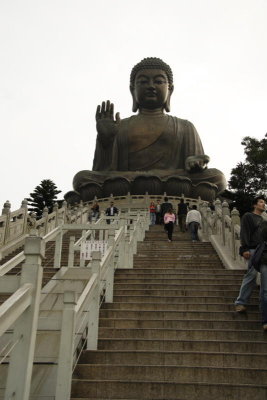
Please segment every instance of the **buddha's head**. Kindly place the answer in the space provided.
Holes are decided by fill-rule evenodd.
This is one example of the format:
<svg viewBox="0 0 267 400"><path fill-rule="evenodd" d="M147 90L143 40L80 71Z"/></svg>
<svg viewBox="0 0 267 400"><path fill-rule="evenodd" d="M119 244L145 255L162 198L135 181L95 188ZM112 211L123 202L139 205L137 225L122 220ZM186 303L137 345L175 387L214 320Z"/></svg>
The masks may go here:
<svg viewBox="0 0 267 400"><path fill-rule="evenodd" d="M133 67L130 77L130 89L133 99L133 112L136 112L139 108L156 109L160 108L165 109L168 113L170 110L170 98L173 91L173 75L170 66L160 59L155 57L148 57L150 58L145 58Z"/></svg>

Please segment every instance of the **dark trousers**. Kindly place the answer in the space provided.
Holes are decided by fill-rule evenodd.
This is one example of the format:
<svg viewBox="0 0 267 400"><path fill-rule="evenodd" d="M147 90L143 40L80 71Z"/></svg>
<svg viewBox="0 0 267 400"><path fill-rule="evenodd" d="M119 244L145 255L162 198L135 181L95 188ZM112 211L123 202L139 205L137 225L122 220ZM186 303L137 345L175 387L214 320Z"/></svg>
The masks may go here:
<svg viewBox="0 0 267 400"><path fill-rule="evenodd" d="M191 239L195 241L196 241L200 240L198 238L198 233L199 223L194 221L189 224L189 230L191 235Z"/></svg>
<svg viewBox="0 0 267 400"><path fill-rule="evenodd" d="M173 222L168 222L170 223L165 224L165 227L167 231L169 241L170 240L172 240L173 228Z"/></svg>
<svg viewBox="0 0 267 400"><path fill-rule="evenodd" d="M180 214L182 215L178 215L178 219L180 230L181 232L185 232L186 230L186 215L184 214Z"/></svg>
<svg viewBox="0 0 267 400"><path fill-rule="evenodd" d="M160 224L161 222L161 212L157 212L156 215L156 224Z"/></svg>

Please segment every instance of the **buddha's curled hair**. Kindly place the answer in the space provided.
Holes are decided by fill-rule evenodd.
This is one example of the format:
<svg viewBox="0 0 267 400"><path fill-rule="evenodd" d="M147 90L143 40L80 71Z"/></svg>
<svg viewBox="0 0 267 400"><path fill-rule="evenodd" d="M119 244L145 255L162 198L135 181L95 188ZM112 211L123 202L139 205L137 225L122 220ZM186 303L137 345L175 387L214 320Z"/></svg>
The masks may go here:
<svg viewBox="0 0 267 400"><path fill-rule="evenodd" d="M173 86L173 74L171 69L169 65L159 58L155 57L147 57L142 60L137 64L134 66L131 72L130 79L130 87L133 87L136 75L140 70L147 69L159 69L163 70L167 74L169 86Z"/></svg>

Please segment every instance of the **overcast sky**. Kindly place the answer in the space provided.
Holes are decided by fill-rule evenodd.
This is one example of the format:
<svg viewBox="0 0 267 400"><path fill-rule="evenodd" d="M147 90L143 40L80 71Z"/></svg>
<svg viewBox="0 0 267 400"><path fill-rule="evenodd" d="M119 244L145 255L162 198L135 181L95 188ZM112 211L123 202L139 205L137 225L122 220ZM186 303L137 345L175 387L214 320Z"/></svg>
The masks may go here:
<svg viewBox="0 0 267 400"><path fill-rule="evenodd" d="M209 166L221 169L229 180L231 170L243 157L242 137L249 135L261 139L267 131L267 0L171 0L167 1L151 0L42 0L0 0L0 87L1 175L0 208L6 199L11 201L13 211L43 179L52 179L63 194L72 188L72 179L77 171L92 168L96 136L95 123L95 108L103 100L111 99L123 118L131 115L131 98L129 90L129 75L132 67L144 57L155 56L161 58L172 67L175 87L171 102L171 114L193 122L201 137L205 152L211 159Z"/></svg>

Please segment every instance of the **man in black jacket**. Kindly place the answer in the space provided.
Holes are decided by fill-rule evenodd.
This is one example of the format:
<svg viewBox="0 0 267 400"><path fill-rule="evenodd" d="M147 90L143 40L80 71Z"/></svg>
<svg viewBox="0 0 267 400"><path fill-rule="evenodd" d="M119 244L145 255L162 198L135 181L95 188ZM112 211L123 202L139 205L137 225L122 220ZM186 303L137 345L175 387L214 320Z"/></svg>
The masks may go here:
<svg viewBox="0 0 267 400"><path fill-rule="evenodd" d="M107 208L105 213L106 215L107 216L111 216L109 217L116 215L118 215L118 211L119 212L117 207L115 207L113 202L111 202L110 205L111 206ZM107 224L110 224L110 219L107 219Z"/></svg>
<svg viewBox="0 0 267 400"><path fill-rule="evenodd" d="M262 214L265 210L265 199L262 197L257 197L252 201L253 211L245 213L242 218L241 223L240 239L241 239L240 255L247 260L249 260L255 249L260 241L260 226L263 220ZM237 312L242 312L246 311L246 306L251 295L253 289L256 283L257 271L251 266L248 270L246 274L244 275L239 294L235 302L235 308Z"/></svg>

